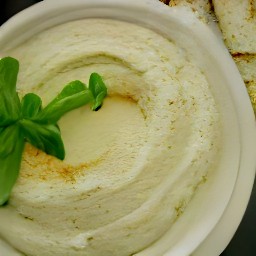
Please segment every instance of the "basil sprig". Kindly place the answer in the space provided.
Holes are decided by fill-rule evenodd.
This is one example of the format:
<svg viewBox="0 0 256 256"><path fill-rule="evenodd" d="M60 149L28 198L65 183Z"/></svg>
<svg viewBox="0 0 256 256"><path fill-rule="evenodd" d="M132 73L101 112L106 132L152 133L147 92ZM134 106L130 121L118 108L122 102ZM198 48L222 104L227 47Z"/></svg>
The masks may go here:
<svg viewBox="0 0 256 256"><path fill-rule="evenodd" d="M91 104L91 108L95 111L100 108L107 93L107 89L100 75L96 73L91 74L88 87L80 81L73 81L66 85L63 89L48 105L43 108L41 98L37 95L33 93L29 93L24 96L21 101L16 91L16 85L19 68L19 62L15 59L10 57L0 58L0 205L5 204L8 200L12 189L18 177L21 163L25 141L48 154L56 157L62 161L65 157L65 151L63 142L61 136L60 130L57 124L58 120L65 114L70 111L80 107L86 104Z"/></svg>
<svg viewBox="0 0 256 256"><path fill-rule="evenodd" d="M16 91L16 85L19 66L19 64L17 60L10 58L4 58L0 60L0 127L6 126L11 124L17 121L20 117L20 101L18 95Z"/></svg>

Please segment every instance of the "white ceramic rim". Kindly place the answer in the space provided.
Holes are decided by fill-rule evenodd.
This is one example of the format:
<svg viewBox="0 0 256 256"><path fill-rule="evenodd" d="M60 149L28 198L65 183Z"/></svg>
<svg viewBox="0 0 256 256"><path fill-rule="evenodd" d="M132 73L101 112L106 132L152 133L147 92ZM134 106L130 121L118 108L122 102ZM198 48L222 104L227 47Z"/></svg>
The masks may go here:
<svg viewBox="0 0 256 256"><path fill-rule="evenodd" d="M241 219L247 204L252 186L256 163L254 158L255 154L255 147L256 137L255 132L254 117L247 93L244 87L240 76L235 65L229 55L226 49L210 31L208 27L198 22L192 16L185 20L179 20L180 24L192 30L196 37L201 37L202 29L210 42L210 46L207 42L204 45L205 49L209 48L210 54L214 57L215 52L211 49L217 49L223 53L222 59L224 62L218 62L220 69L224 70L226 76L233 88L229 88L229 92L234 100L233 103L235 106L236 114L239 120L243 120L240 125L241 147L242 148L241 155L240 169L237 184L243 179L244 185L246 182L247 193L244 193L244 198L243 205L236 205L239 210L235 221L229 224L231 232L226 232L227 228L219 228L222 232L221 241L229 241ZM4 37L0 38L0 44L8 44L9 49L20 42L18 40L14 42L9 40L13 33L22 34L24 38L30 34L47 27L48 24L43 17L40 27L36 26L35 31L27 30L31 23L36 20L39 22L42 17L46 15L45 11L51 9L51 15L48 15L49 22L52 22L58 14L58 4L66 6L65 20L68 12L78 4L87 5L87 7L104 8L108 6L116 7L118 5L128 8L133 4L133 8L146 8L145 17L142 18L152 25L152 19L150 15L153 12L158 15L170 19L178 15L180 10L164 7L157 1L149 0L137 1L99 0L95 1L91 0L86 1L80 0L69 1L67 0L59 0L51 1L47 0L27 9L19 14L2 26L0 32ZM192 244L184 251L180 255L187 255L195 249L202 241L206 237L201 237L196 243ZM167 256L174 255L172 250L163 254ZM220 251L223 250L227 243L222 242ZM244 179L245 173L251 177L251 180ZM210 247L216 251L216 244ZM116 17L117 18L124 19L124 16ZM224 210L218 214L222 215ZM212 223L212 230L215 225ZM198 25L201 29L196 29ZM236 194L238 189L234 189ZM209 246L208 251L207 255L209 255ZM39 13L43 14L40 17ZM222 238L224 234L225 239ZM140 253L137 255L144 255ZM243 97L243 101L240 100Z"/></svg>

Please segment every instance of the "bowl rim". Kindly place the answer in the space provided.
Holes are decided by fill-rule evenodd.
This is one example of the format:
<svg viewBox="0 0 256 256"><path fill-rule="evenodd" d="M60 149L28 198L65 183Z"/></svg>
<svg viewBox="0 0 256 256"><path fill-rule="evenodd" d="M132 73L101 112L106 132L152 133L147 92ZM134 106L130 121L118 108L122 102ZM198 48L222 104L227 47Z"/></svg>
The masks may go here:
<svg viewBox="0 0 256 256"><path fill-rule="evenodd" d="M231 88L230 92L235 100L234 101L237 116L239 120L243 120L240 126L241 145L242 149L241 154L241 160L236 184L240 184L243 178L244 185L246 180L247 193L244 193L244 202L242 207L235 206L240 209L239 214L236 219L236 223L231 223L233 227L232 232L226 235L228 239L221 239L221 241L230 240L242 217L249 199L250 192L252 188L253 180L252 178L255 172L256 163L254 157L255 150L253 146L256 141L256 132L253 111L245 88L242 88L243 82L232 59L229 55L224 44L221 43L205 24L198 23L194 16L190 16L187 20L179 21L185 26L200 34L200 30L196 31L196 26L200 25L200 29L203 29L208 38L212 40L212 44L220 50L224 55L228 63L228 68L224 67L224 63L219 63L228 73L232 73L231 81L235 85L235 89ZM19 33L26 31L28 25L33 19L37 18L38 12L42 7L51 9L53 15L57 10L59 4L71 7L77 4L85 4L84 0L76 0L72 1L72 5L69 0L57 0L55 1L45 0L23 11L12 18L0 28L0 33L5 34L4 38L8 39L11 35L19 30ZM163 5L159 2L155 2L148 0L143 0L139 1L133 0L129 1L113 0L97 0L99 1L88 0L86 3L94 7L111 6L118 4L128 7L132 4L134 8L146 7L151 9L158 7L155 11L159 15L170 15L170 18L180 12L179 8L174 8L172 9ZM243 177L244 173L240 171L245 169L249 170L247 175L251 178L247 180ZM236 195L239 188L235 187L232 197ZM241 102L240 99L241 97L248 100ZM222 249L227 245L226 243L221 245ZM168 252L167 251L166 256L173 255ZM181 12L188 12L184 8ZM225 228L222 232L226 232L228 230ZM11 49L13 44L8 44ZM215 243L213 248L213 249L217 247ZM23 19L26 15L27 19ZM214 54L213 50L210 54ZM22 30L19 29L23 26ZM197 36L201 36L198 33Z"/></svg>

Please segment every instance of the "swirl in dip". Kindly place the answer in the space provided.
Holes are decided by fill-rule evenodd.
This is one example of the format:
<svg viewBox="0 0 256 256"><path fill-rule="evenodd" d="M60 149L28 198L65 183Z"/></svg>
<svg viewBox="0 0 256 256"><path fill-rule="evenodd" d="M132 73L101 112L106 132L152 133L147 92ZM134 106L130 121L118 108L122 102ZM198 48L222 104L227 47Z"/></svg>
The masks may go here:
<svg viewBox="0 0 256 256"><path fill-rule="evenodd" d="M90 73L96 72L102 75L108 87L109 94L99 112L93 112L86 106L73 111L63 117L59 123L66 149L66 158L63 162L36 149L30 145L26 145L19 179L15 186L8 205L0 209L0 235L14 247L28 255L37 256L85 256L128 256L143 249L161 237L183 211L193 196L199 184L206 180L207 175L214 167L218 161L219 131L220 122L217 107L205 75L190 58L186 51L154 31L136 25L118 21L99 19L87 19L62 24L42 32L7 54L20 60L20 70L18 88L21 95L30 92L35 92L41 96L46 105L68 82L78 79L87 83Z"/></svg>

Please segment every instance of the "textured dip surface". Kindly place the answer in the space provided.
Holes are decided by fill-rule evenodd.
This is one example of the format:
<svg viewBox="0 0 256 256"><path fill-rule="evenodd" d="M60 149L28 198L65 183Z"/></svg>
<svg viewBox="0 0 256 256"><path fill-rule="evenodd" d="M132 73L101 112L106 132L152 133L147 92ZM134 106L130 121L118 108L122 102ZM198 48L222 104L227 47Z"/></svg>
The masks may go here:
<svg viewBox="0 0 256 256"><path fill-rule="evenodd" d="M37 35L7 54L20 60L20 71L18 85L20 95L30 92L35 92L41 96L45 105L49 101L69 82L77 79L87 82L90 74L95 71L102 75L108 87L109 94L99 112L92 112L88 106L72 111L61 119L59 123L66 149L67 157L63 162L36 149L29 145L25 147L19 180L15 186L8 205L0 209L0 235L14 247L30 256L128 256L141 250L160 238L185 209L200 184L207 180L207 175L217 163L220 137L219 131L220 121L217 107L206 78L202 72L190 59L186 51L159 34L148 29L132 24L111 20L90 19L71 22L54 27Z"/></svg>

